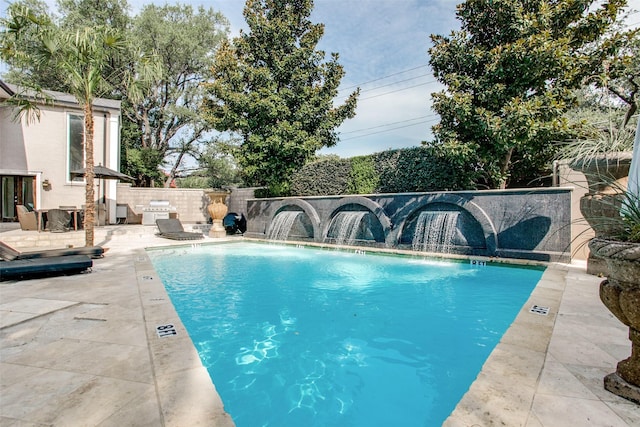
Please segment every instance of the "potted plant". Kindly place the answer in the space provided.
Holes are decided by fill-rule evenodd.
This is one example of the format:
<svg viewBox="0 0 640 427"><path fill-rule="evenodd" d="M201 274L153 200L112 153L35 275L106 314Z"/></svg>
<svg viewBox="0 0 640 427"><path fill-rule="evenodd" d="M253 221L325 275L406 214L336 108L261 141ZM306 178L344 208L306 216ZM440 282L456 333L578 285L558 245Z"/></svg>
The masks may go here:
<svg viewBox="0 0 640 427"><path fill-rule="evenodd" d="M610 117L609 124L606 128L589 127L582 138L572 140L564 144L559 153L558 159L566 161L571 169L581 172L586 176L588 192L580 198L580 212L593 231L596 237L609 236L619 233L620 221L615 220L619 215L621 205L627 185L629 170L631 164L634 133L632 128L628 126L615 127ZM597 275L607 276L606 263L591 252L588 260L587 273ZM608 221L603 218L613 219Z"/></svg>
<svg viewBox="0 0 640 427"><path fill-rule="evenodd" d="M608 309L624 324L629 328L629 338L632 343L631 357L619 362L615 372L606 376L604 380L605 389L625 398L640 404L640 163L640 120L636 134L634 156L631 166L628 185L616 202L619 207L618 214L604 221L611 226L607 229L610 234L594 238L589 243L590 252L605 261L608 269L607 279L600 284L600 298Z"/></svg>

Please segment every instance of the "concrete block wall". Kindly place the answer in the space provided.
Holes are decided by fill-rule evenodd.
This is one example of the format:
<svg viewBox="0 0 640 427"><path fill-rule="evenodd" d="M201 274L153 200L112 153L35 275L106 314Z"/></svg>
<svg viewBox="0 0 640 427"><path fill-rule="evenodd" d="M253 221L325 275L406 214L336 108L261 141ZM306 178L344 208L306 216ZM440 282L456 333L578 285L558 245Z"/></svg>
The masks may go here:
<svg viewBox="0 0 640 427"><path fill-rule="evenodd" d="M231 193L227 200L228 212L234 212L234 213L247 215L247 201L254 198L255 191L260 187L254 187L252 188L233 188Z"/></svg>
<svg viewBox="0 0 640 427"><path fill-rule="evenodd" d="M184 223L207 223L209 216L206 209L209 203L209 199L206 195L203 189L148 188L142 188L132 187L131 184L118 184L117 195L117 205L127 205L127 223L134 224L141 223L142 219L143 208L149 205L151 200L168 200L171 207L175 208L176 216Z"/></svg>
<svg viewBox="0 0 640 427"><path fill-rule="evenodd" d="M143 208L149 205L151 200L168 200L171 207L175 208L175 216L180 219L182 223L205 224L210 220L207 208L210 202L205 189L147 188L139 188L126 184L120 183L117 190L117 205L127 205L127 224L137 224L142 222ZM226 201L228 212L247 214L247 200L253 198L255 188L233 188Z"/></svg>

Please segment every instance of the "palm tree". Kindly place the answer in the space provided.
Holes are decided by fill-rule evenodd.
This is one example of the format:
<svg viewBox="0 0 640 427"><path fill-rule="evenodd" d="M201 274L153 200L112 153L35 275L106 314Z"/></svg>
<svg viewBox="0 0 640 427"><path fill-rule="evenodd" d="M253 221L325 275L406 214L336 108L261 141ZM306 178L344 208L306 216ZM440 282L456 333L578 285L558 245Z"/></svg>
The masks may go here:
<svg viewBox="0 0 640 427"><path fill-rule="evenodd" d="M42 49L37 51L38 59L42 62L42 66L53 65L59 69L66 78L70 94L74 96L81 106L84 114L84 138L83 142L86 161L84 178L86 183L84 228L86 246L92 246L94 242L95 198L94 189L94 134L93 103L100 93L104 93L107 86L104 76L112 56L124 47L122 39L110 29L105 27L79 29L74 32L67 32L59 30L51 33L51 37L43 40Z"/></svg>
<svg viewBox="0 0 640 427"><path fill-rule="evenodd" d="M94 243L95 196L94 187L94 134L93 103L95 99L107 93L110 88L108 81L114 71L112 65L118 56L124 54L128 47L123 37L114 30L105 26L87 27L69 30L55 26L47 17L37 16L25 7L9 8L7 18L2 20L3 28L0 46L0 57L15 65L28 61L37 70L54 70L66 80L65 85L81 106L84 114L84 127L85 173L86 189L84 226L85 230L85 244L91 247ZM136 76L132 77L123 70L114 70L125 80L130 80L131 92L141 95L144 82L160 71L153 64L138 57L143 70ZM16 104L22 112L34 111L38 106L29 102L23 91L14 95ZM26 88L42 94L42 89L33 81L30 86L28 76L25 80ZM29 33L31 43L26 44L17 42L24 33Z"/></svg>

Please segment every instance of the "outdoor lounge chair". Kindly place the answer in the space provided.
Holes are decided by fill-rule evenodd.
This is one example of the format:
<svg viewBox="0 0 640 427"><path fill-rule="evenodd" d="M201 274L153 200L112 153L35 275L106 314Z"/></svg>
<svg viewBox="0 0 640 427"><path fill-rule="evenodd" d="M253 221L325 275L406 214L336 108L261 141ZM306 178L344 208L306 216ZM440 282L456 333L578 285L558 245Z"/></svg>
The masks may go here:
<svg viewBox="0 0 640 427"><path fill-rule="evenodd" d="M56 249L41 250L26 252L20 252L0 241L0 258L8 261L41 258L66 256L79 255L86 255L92 258L99 258L103 256L105 249L99 246Z"/></svg>
<svg viewBox="0 0 640 427"><path fill-rule="evenodd" d="M82 272L92 267L93 262L87 255L73 255L69 256L63 256L7 261L0 261L0 280L17 280L56 275L75 274Z"/></svg>
<svg viewBox="0 0 640 427"><path fill-rule="evenodd" d="M16 205L18 219L22 230L38 230L38 227L36 213L28 210L24 205Z"/></svg>
<svg viewBox="0 0 640 427"><path fill-rule="evenodd" d="M183 227L179 219L173 218L168 219L157 219L156 224L159 230L158 236L166 238L176 240L192 240L201 239L204 237L202 233L194 232L186 232Z"/></svg>

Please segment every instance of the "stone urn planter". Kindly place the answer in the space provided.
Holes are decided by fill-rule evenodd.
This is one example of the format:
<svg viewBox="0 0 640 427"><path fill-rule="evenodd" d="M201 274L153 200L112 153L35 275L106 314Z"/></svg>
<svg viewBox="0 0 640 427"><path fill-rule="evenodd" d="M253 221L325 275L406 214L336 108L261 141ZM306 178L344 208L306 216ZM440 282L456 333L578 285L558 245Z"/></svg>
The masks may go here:
<svg viewBox="0 0 640 427"><path fill-rule="evenodd" d="M215 189L211 190L206 190L205 193L210 198L210 203L207 208L209 214L212 219L212 226L209 233L209 237L216 238L221 238L226 236L226 231L222 223L224 218L227 213L228 209L225 203L226 198L229 193L228 191L219 189Z"/></svg>
<svg viewBox="0 0 640 427"><path fill-rule="evenodd" d="M572 169L584 173L588 184L588 193L580 198L580 210L582 215L593 230L596 238L618 234L620 230L620 222L611 219L619 217L622 198L627 186L628 176L632 158L632 152L606 153L587 160L572 161L569 165ZM607 263L591 252L588 259L587 274L607 276Z"/></svg>
<svg viewBox="0 0 640 427"><path fill-rule="evenodd" d="M611 392L634 402L640 404L640 243L630 243L596 238L589 242L590 251L605 261L609 272L608 278L600 284L600 297L605 306L624 324L629 328L629 338L632 343L632 349L630 357L618 363L616 371L606 376L604 380L604 388Z"/></svg>

